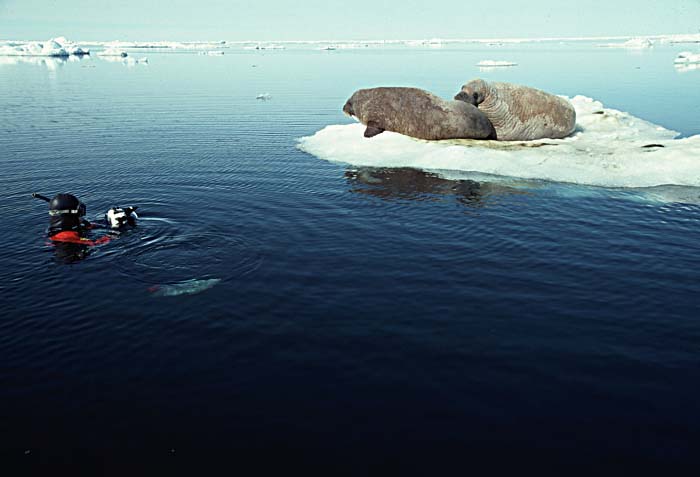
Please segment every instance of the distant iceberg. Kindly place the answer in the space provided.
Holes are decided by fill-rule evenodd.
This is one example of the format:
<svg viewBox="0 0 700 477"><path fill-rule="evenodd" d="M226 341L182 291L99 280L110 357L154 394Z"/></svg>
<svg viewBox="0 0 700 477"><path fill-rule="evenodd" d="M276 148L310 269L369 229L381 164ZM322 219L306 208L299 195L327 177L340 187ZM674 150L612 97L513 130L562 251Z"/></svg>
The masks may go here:
<svg viewBox="0 0 700 477"><path fill-rule="evenodd" d="M514 178L532 179L610 187L645 187L671 185L700 187L700 135L678 139L678 133L617 110L606 108L599 102L583 96L577 96L571 99L577 113L577 131L571 136L563 139L520 142L467 140L423 141L392 132L385 132L371 139L363 138L364 125L358 123L328 126L311 136L299 139L299 149L325 160L350 164L354 166L385 167L409 167L432 171L453 171L485 174Z"/></svg>

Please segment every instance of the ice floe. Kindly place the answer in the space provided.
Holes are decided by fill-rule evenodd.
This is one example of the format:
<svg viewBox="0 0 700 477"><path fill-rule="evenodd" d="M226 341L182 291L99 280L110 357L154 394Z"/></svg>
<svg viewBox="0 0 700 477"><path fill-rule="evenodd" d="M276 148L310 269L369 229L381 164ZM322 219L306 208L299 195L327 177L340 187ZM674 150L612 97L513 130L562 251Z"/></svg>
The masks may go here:
<svg viewBox="0 0 700 477"><path fill-rule="evenodd" d="M694 53L685 51L678 54L674 61L674 66L678 72L684 72L700 70L700 53Z"/></svg>
<svg viewBox="0 0 700 477"><path fill-rule="evenodd" d="M26 42L20 41L8 41L0 43L0 56L28 56L51 57L67 57L73 55L80 56L89 54L89 49L81 47L63 37L59 37L40 42L36 41L30 41Z"/></svg>
<svg viewBox="0 0 700 477"><path fill-rule="evenodd" d="M116 48L108 48L104 50L97 52L97 55L100 56L117 57L124 58L128 56L128 54L126 51Z"/></svg>
<svg viewBox="0 0 700 477"><path fill-rule="evenodd" d="M477 66L482 67L506 67L515 66L518 64L510 61L496 60L483 60L479 62L478 61Z"/></svg>
<svg viewBox="0 0 700 477"><path fill-rule="evenodd" d="M611 47L633 49L644 49L653 47L654 43L651 39L647 38L633 38L628 40L621 43L613 43L603 44L599 46L606 47Z"/></svg>
<svg viewBox="0 0 700 477"><path fill-rule="evenodd" d="M209 50L227 47L226 41L221 41L213 42L209 41L197 42L159 41L149 42L135 42L116 40L104 42L96 42L91 44L108 49L163 49L167 50L171 49L180 50Z"/></svg>
<svg viewBox="0 0 700 477"><path fill-rule="evenodd" d="M694 53L686 51L679 53L674 61L674 64L696 64L700 63L700 53Z"/></svg>
<svg viewBox="0 0 700 477"><path fill-rule="evenodd" d="M268 93L263 93L256 96L257 101L258 100L266 101L271 99L273 97Z"/></svg>
<svg viewBox="0 0 700 477"><path fill-rule="evenodd" d="M665 185L700 186L700 135L678 139L678 133L618 110L606 108L599 102L583 96L577 96L571 99L577 113L577 130L572 136L563 139L520 142L465 140L435 141L421 141L389 131L370 139L363 137L364 125L356 124L327 126L312 136L301 138L298 145L300 149L325 160L350 164L354 166L385 167L409 167L432 171L462 171L517 178L543 180L609 187L647 187Z"/></svg>

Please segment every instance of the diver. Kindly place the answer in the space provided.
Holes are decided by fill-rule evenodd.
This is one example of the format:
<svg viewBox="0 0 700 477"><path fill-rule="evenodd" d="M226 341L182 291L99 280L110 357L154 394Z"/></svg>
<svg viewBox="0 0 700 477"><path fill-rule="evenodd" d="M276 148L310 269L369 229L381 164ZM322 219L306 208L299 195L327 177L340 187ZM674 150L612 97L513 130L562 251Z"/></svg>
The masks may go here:
<svg viewBox="0 0 700 477"><path fill-rule="evenodd" d="M66 243L77 244L87 246L94 246L106 243L110 241L111 237L107 235L101 237L95 240L92 240L86 237L88 231L98 227L92 224L83 217L86 215L86 206L75 196L71 194L58 194L52 199L35 193L31 195L36 198L41 199L49 203L49 221L48 236L51 241L55 243Z"/></svg>

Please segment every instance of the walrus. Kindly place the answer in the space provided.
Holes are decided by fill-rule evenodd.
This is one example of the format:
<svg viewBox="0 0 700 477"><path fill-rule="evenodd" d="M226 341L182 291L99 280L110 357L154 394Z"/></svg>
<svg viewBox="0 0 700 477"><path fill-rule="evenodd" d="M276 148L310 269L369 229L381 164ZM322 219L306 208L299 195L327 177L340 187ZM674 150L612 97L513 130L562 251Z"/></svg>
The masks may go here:
<svg viewBox="0 0 700 477"><path fill-rule="evenodd" d="M422 89L403 87L379 87L358 90L348 99L343 108L343 112L358 119L361 123L367 126L363 136L370 138L386 131L390 131L425 140L460 139L496 139L496 131L486 115L473 105L462 101L444 100Z"/></svg>
<svg viewBox="0 0 700 477"><path fill-rule="evenodd" d="M475 106L484 113L494 126L498 140L508 141L515 140L531 140L547 138L555 139L566 137L574 131L576 123L576 113L571 103L564 98L529 87L503 82L488 82L482 79L475 79L462 86L461 91L453 98Z"/></svg>

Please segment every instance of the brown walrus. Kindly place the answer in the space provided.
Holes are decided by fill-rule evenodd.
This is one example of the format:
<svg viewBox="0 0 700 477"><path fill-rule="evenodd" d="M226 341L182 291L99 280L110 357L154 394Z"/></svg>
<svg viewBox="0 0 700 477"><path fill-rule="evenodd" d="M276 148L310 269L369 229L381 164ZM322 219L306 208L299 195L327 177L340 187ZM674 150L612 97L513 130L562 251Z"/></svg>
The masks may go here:
<svg viewBox="0 0 700 477"><path fill-rule="evenodd" d="M531 140L547 138L556 139L566 137L574 131L576 123L576 112L570 102L563 98L534 88L504 82L490 82L480 79L475 79L463 85L461 91L453 98L475 106L488 117L495 129L498 140Z"/></svg>
<svg viewBox="0 0 700 477"><path fill-rule="evenodd" d="M348 99L343 108L344 113L356 118L367 127L364 134L365 137L372 137L386 130L425 140L458 139L496 139L496 133L494 127L485 115L476 107L463 101L454 101L444 100L422 89L402 87L380 87L376 88L358 90Z"/></svg>

